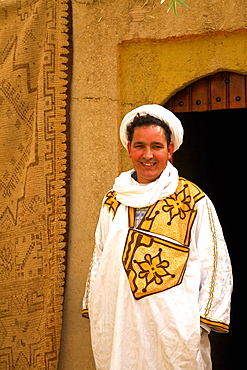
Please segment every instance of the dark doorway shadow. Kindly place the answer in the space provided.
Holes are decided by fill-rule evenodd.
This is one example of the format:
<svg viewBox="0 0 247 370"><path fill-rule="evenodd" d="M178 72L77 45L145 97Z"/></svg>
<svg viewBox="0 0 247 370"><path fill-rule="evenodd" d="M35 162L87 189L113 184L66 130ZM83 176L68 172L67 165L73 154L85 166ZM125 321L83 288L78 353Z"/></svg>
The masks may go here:
<svg viewBox="0 0 247 370"><path fill-rule="evenodd" d="M213 370L229 370L246 368L243 348L246 339L240 338L243 326L243 312L239 312L243 306L244 288L244 264L246 252L243 241L242 215L245 215L246 203L244 192L244 174L245 170L244 141L245 132L243 129L245 125L247 109L232 109L226 110L184 113L176 113L183 125L185 133L183 146L174 154L174 165L179 169L179 175L197 184L210 198L214 204L221 223L232 263L234 280L234 289L232 297L230 330L229 334L210 333L213 366Z"/></svg>

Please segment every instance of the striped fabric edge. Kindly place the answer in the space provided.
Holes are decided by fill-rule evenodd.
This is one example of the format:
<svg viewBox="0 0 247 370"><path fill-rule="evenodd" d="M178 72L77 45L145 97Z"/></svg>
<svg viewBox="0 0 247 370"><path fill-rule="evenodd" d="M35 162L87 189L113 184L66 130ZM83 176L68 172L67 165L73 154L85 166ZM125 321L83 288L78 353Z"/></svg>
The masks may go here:
<svg viewBox="0 0 247 370"><path fill-rule="evenodd" d="M229 325L223 322L216 321L201 317L200 316L200 321L205 324L209 326L212 330L221 333L228 333L229 331Z"/></svg>

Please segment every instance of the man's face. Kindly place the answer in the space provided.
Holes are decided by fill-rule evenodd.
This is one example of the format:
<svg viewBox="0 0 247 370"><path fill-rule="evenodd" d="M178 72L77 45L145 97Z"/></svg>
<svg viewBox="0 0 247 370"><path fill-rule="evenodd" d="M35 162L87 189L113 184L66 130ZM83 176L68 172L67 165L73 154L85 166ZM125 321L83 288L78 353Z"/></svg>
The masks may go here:
<svg viewBox="0 0 247 370"><path fill-rule="evenodd" d="M167 161L171 159L174 148L174 144L171 142L168 147L163 127L152 125L150 126L146 126L136 127L134 131L132 143L128 142L128 152L137 173L137 182L145 184L155 181L161 174L166 167Z"/></svg>

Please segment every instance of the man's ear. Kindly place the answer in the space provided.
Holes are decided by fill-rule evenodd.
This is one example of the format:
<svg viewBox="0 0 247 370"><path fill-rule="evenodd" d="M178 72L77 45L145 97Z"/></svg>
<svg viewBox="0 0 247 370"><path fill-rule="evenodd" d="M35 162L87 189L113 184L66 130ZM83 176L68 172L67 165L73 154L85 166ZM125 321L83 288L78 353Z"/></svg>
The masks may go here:
<svg viewBox="0 0 247 370"><path fill-rule="evenodd" d="M171 142L170 143L168 146L168 160L171 160L174 150L174 144L175 143Z"/></svg>

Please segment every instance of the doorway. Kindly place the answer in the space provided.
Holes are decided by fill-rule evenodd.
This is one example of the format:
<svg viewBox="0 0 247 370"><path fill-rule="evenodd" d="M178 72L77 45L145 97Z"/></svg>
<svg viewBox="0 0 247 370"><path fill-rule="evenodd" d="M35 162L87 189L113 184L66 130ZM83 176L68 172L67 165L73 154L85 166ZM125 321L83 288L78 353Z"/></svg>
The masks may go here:
<svg viewBox="0 0 247 370"><path fill-rule="evenodd" d="M173 163L178 170L180 175L197 184L210 198L214 204L221 223L232 263L234 280L234 289L232 297L230 331L227 335L211 332L210 336L213 366L213 370L229 370L242 368L244 362L242 349L239 344L244 341L240 336L242 326L240 322L242 315L240 311L243 306L243 274L244 268L243 264L244 254L240 250L244 248L240 215L240 207L245 208L245 201L242 195L244 187L244 132L239 129L244 126L247 109L229 109L200 112L175 113L181 121L184 128L184 141L180 149L174 153Z"/></svg>

